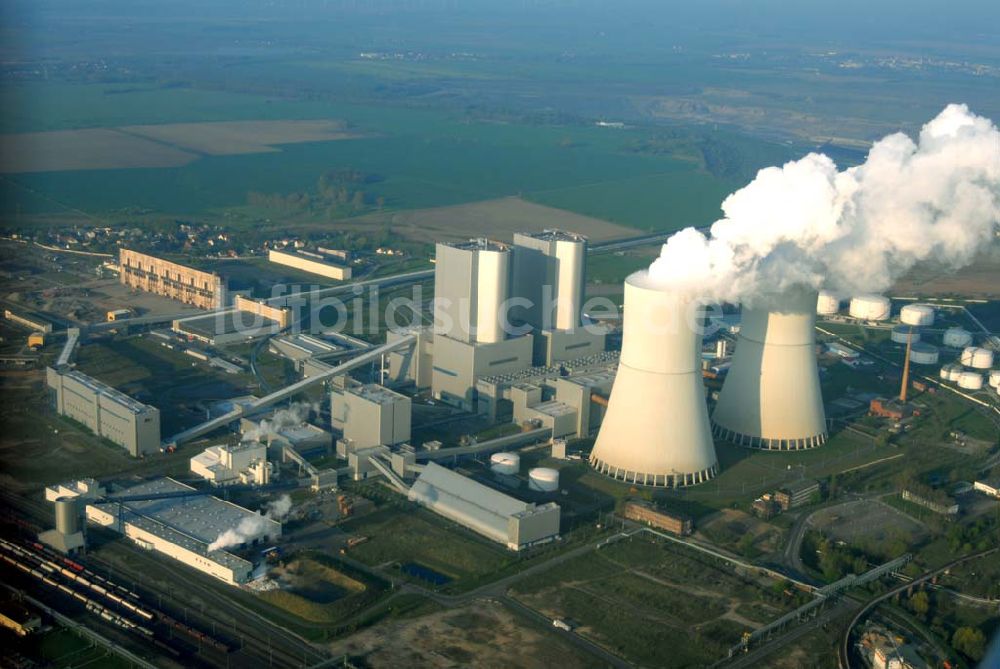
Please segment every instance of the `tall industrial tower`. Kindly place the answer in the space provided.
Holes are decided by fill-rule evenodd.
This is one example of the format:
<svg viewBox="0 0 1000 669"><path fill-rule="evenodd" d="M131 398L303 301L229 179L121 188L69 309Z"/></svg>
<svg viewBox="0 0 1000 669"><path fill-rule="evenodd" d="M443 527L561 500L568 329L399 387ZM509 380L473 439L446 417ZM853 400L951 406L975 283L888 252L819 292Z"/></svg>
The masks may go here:
<svg viewBox="0 0 1000 669"><path fill-rule="evenodd" d="M819 446L826 440L827 432L815 350L815 325L817 292L804 287L796 287L781 295L744 309L733 360L712 417L715 433L720 437L745 446L770 450L799 450Z"/></svg>
<svg viewBox="0 0 1000 669"><path fill-rule="evenodd" d="M505 373L530 367L532 357L532 340L530 336L515 336L510 330L506 303L510 295L512 263L512 248L507 244L485 239L477 239L461 243L439 243L436 247L434 318L432 354L431 388L434 397L469 410L476 409L475 380L481 376Z"/></svg>
<svg viewBox="0 0 1000 669"><path fill-rule="evenodd" d="M704 388L699 364L701 343L700 310L685 298L657 288L643 271L626 279L622 349L619 367L603 422L590 458L591 465L603 474L634 484L664 487L679 487L708 481L717 473L718 463L711 434Z"/></svg>
<svg viewBox="0 0 1000 669"><path fill-rule="evenodd" d="M582 313L586 281L587 238L580 234L553 229L537 233L514 233L513 297L518 298L518 304L511 315L530 327L535 337L533 361L535 365L551 365L559 361L585 356L604 350L605 333L592 324L583 328Z"/></svg>

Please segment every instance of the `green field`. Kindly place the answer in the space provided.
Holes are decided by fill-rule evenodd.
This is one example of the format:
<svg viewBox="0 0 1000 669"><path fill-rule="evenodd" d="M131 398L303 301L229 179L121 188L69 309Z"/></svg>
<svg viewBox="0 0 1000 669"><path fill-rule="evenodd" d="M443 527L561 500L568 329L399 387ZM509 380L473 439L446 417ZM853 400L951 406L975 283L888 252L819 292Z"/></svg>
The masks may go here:
<svg viewBox="0 0 1000 669"><path fill-rule="evenodd" d="M571 560L553 569L522 580L512 588L517 597L548 615L565 618L578 626L577 632L591 638L633 662L646 666L699 667L725 656L728 646L737 642L743 631L770 621L795 605L795 599L782 594L778 582L750 580L681 546L632 537Z"/></svg>
<svg viewBox="0 0 1000 669"><path fill-rule="evenodd" d="M471 118L460 113L279 99L251 95L179 88L152 88L92 84L38 83L10 88L8 93L29 102L4 113L0 126L9 131L32 131L171 122L255 119L342 119L367 137L352 140L286 145L279 152L232 156L206 156L184 167L80 171L4 175L0 184L8 224L29 223L33 214L58 214L78 210L111 222L132 221L168 216L217 216L246 204L248 192L276 193L311 192L320 176L329 170L351 168L381 177L365 190L371 198L382 197L388 209L426 208L520 194L534 201L644 229L668 229L715 220L721 198L737 184L732 178L719 178L706 170L703 156L689 140L672 141L666 150L651 152L634 149L656 133L644 128L617 130L578 124L497 123ZM781 149L767 142L756 142L757 158L744 147L736 159L740 164L762 162Z"/></svg>

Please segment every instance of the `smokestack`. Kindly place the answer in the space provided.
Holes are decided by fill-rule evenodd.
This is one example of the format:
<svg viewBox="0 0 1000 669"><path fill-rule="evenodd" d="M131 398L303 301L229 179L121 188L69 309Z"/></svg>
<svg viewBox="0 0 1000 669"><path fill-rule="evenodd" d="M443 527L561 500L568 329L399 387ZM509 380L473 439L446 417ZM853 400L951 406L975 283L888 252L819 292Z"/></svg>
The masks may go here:
<svg viewBox="0 0 1000 669"><path fill-rule="evenodd" d="M815 323L817 291L797 286L763 305L745 307L733 360L712 418L716 435L741 445L770 450L799 450L819 446L826 440L827 434L815 352Z"/></svg>
<svg viewBox="0 0 1000 669"><path fill-rule="evenodd" d="M699 365L701 334L695 317L695 303L679 294L660 289L646 272L639 272L626 279L622 353L618 370L601 428L590 458L591 465L603 474L629 483L662 487L678 487L704 482L717 475L718 465L709 424L704 390Z"/></svg>

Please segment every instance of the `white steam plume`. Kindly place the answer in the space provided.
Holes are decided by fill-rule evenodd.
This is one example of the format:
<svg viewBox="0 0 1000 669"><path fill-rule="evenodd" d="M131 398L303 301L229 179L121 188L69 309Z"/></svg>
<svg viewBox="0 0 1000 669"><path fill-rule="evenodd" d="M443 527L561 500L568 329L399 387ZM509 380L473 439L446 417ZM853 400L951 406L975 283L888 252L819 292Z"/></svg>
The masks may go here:
<svg viewBox="0 0 1000 669"><path fill-rule="evenodd" d="M318 411L318 406L314 406L306 402L294 402L288 408L276 410L270 419L261 420L258 427L247 431L242 434L241 441L251 441L268 442L279 434L282 429L297 427L305 423L309 416L310 410Z"/></svg>
<svg viewBox="0 0 1000 669"><path fill-rule="evenodd" d="M243 518L235 528L228 529L220 533L214 541L209 544L207 549L209 552L249 542L265 533L269 527L265 519L280 521L286 518L292 507L292 502L290 496L285 494L278 499L270 502L264 515L254 514Z"/></svg>
<svg viewBox="0 0 1000 669"><path fill-rule="evenodd" d="M783 293L794 284L830 289L844 296L885 290L917 262L930 259L960 268L991 243L1000 217L1000 133L991 121L971 113L965 105L951 104L922 128L917 143L899 132L874 143L864 164L840 172L828 156L813 153L783 166L762 169L751 183L727 197L721 206L725 216L714 224L708 237L690 227L670 237L648 271L651 280L666 289L680 290L711 301L748 302L759 296Z"/></svg>

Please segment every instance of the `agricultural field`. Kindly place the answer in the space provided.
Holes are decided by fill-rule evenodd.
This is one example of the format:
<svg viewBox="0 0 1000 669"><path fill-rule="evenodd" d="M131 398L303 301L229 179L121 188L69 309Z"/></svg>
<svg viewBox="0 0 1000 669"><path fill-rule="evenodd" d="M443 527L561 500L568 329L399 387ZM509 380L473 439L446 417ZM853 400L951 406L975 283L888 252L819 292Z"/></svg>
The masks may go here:
<svg viewBox="0 0 1000 669"><path fill-rule="evenodd" d="M663 666L668 652L673 667L705 666L725 655L729 646L739 641L741 633L770 621L796 605L796 596L783 594L783 583L739 575L730 568L705 559L687 548L635 537L586 554L552 570L526 578L511 589L518 599L548 616L562 618L577 626L575 630L639 665Z"/></svg>
<svg viewBox="0 0 1000 669"><path fill-rule="evenodd" d="M699 151L688 142L675 142L662 151L637 150L653 132L639 127L616 131L582 124L495 123L448 111L417 110L308 100L276 100L263 96L182 89L158 89L94 84L37 83L12 88L11 94L27 96L38 108L32 117L21 108L7 110L0 125L11 136L52 143L75 141L74 164L59 164L67 158L60 152L46 168L41 155L36 167L63 171L24 173L31 165L12 163L0 185L6 214L18 214L21 226L53 216L90 216L107 223L172 216L196 216L225 221L228 212L245 207L250 192L283 195L312 192L319 178L331 170L353 169L378 177L364 189L368 200L383 202L384 213L441 207L514 196L625 227L649 230L708 224L718 216L718 203L738 182L708 170ZM84 149L98 143L89 137L113 135L115 142L97 146L91 158ZM86 169L88 161L103 168L141 166L146 148L150 157L144 169ZM549 211L556 225L585 222ZM268 218L311 218L271 211ZM448 214L434 228L448 230ZM775 145L764 142L760 161ZM520 213L534 219L539 213Z"/></svg>
<svg viewBox="0 0 1000 669"><path fill-rule="evenodd" d="M181 167L197 160L203 155L234 155L275 152L277 145L311 142L323 142L358 138L356 134L345 131L342 123L335 120L291 121L244 121L127 126L114 128L89 128L0 135L0 172L8 174L92 170Z"/></svg>

